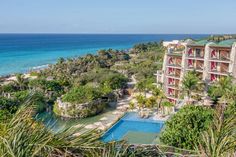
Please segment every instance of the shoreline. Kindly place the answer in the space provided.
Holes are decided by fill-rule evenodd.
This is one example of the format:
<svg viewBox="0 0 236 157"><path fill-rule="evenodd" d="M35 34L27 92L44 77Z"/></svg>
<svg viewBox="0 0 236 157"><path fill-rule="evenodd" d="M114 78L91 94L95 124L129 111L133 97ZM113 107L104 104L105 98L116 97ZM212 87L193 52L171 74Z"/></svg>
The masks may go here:
<svg viewBox="0 0 236 157"><path fill-rule="evenodd" d="M89 54L94 55L94 56L99 54L97 52L101 50L106 50L110 49L115 50L122 51L126 53L129 53L132 48L132 47L128 48L118 49L108 48L102 49L102 48L97 50L96 52L92 53L88 51L88 52L85 53L87 54L77 55L79 56L64 57L58 56L57 60L54 61L50 63L34 66L31 67L26 70L23 71L25 72L16 72L8 74L3 74L1 75L0 73L0 81L1 83L1 79L6 79L12 77L13 77L17 74L21 74L25 75L31 73L31 72L40 71L46 69L51 66L55 65L56 64L58 59L62 58L66 60L69 59L75 59L81 57L83 57Z"/></svg>
<svg viewBox="0 0 236 157"><path fill-rule="evenodd" d="M12 82L12 81L16 81L16 76L17 74L21 74L23 75L25 79L30 79L28 78L35 79L38 77L36 76L31 76L30 72L31 73L34 72L38 73L42 70L43 70L47 69L50 65L54 65L52 64L48 64L45 66L46 65L38 66L36 66L41 68L34 68L36 69L31 68L34 70L28 70L28 72L20 73L21 72L12 74L1 76L0 74L0 85L5 85Z"/></svg>
<svg viewBox="0 0 236 157"><path fill-rule="evenodd" d="M39 34L25 36L20 34L16 36L13 35L11 36L4 35L0 42L4 42L7 38L9 47L5 48L0 45L0 54L1 70L0 77L10 76L15 73L27 73L33 68L38 66L42 66L46 64L53 64L59 57L68 58L77 57L85 55L89 53L95 54L98 50L103 49L108 49L110 48L119 50L123 50L128 49L132 47L136 44L146 43L151 42L159 42L162 40L183 39L189 37L196 39L206 36L201 34L199 35L191 34L187 35L183 34L169 34L171 35L164 34L150 34L141 34L137 37L136 35L122 34L121 35L111 34L105 36L102 34L89 35L85 34L75 34L73 38L70 38L70 34L64 34L56 36L56 39L54 36L40 35L40 38L37 38ZM22 39L18 41L14 41L17 39Z"/></svg>
<svg viewBox="0 0 236 157"><path fill-rule="evenodd" d="M54 63L50 63L37 66L33 67L32 67L25 72L18 72L10 74L4 75L0 75L0 85L3 84L3 85L12 82L10 81L14 81L16 80L16 76L17 74L21 74L24 75L24 78L35 78L35 76L30 76L30 73L34 72L39 73L39 72L48 68L51 66L55 65L56 64L56 60ZM58 57L58 59L61 58L65 59L65 60L77 58L86 56L87 55L91 53L88 52L84 55L83 55L75 57L71 56L73 57ZM132 49L132 46L131 48L119 49L119 51L122 51L128 54L129 54ZM98 55L98 50L103 50L104 49L99 49L93 54L91 54L95 56ZM112 50L116 50L118 49L114 49ZM112 49L111 47L110 49ZM106 48L105 50L107 50Z"/></svg>

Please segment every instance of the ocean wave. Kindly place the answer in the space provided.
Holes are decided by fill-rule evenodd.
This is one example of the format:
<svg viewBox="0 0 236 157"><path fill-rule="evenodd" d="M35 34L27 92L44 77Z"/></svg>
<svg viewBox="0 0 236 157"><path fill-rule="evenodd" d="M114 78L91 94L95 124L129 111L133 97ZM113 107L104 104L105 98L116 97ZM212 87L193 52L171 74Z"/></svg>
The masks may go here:
<svg viewBox="0 0 236 157"><path fill-rule="evenodd" d="M48 64L44 64L46 65L35 66L37 67L32 67L33 70L38 70L46 68L50 65Z"/></svg>

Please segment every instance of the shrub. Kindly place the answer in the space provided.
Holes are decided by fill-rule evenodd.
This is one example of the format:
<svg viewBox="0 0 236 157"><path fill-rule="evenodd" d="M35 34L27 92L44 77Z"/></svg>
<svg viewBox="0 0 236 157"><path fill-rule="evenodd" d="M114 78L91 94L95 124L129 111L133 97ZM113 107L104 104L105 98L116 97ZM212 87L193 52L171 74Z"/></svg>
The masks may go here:
<svg viewBox="0 0 236 157"><path fill-rule="evenodd" d="M152 97L146 99L145 106L148 108L152 108L157 104L156 99L156 98L152 96Z"/></svg>
<svg viewBox="0 0 236 157"><path fill-rule="evenodd" d="M62 97L62 99L64 102L77 103L82 103L89 102L98 98L102 96L103 92L102 94L101 88L97 87L85 86L78 86L80 87L75 87L73 88L67 93Z"/></svg>
<svg viewBox="0 0 236 157"><path fill-rule="evenodd" d="M129 107L131 110L135 108L135 104L132 102L130 102L129 105Z"/></svg>
<svg viewBox="0 0 236 157"><path fill-rule="evenodd" d="M201 106L185 106L174 115L170 120L166 122L166 126L160 137L161 141L166 144L171 146L189 149L193 149L195 145L198 141L199 139L200 133L207 129L212 120L213 113L211 109L205 108Z"/></svg>

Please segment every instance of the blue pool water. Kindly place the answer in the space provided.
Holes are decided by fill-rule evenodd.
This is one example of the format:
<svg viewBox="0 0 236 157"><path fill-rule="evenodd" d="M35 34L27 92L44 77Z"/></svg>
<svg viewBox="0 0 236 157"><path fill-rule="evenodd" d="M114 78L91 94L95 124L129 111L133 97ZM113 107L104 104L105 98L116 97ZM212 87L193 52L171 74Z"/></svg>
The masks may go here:
<svg viewBox="0 0 236 157"><path fill-rule="evenodd" d="M106 142L113 141L118 141L122 140L125 135L129 132L133 132L150 133L160 133L164 125L164 122L162 121L157 121L152 119L152 117L145 119L140 118L137 113L133 112L129 112L123 117L114 125L102 136L102 141Z"/></svg>
<svg viewBox="0 0 236 157"><path fill-rule="evenodd" d="M95 54L97 50L102 49L106 49L110 48L117 49L126 49L130 48L135 44L144 42L165 40L182 39L189 38L198 39L208 36L206 35L182 34L171 34L137 35L122 35L84 34L0 34L0 75L5 75L14 73L19 72L26 72L31 69L34 69L34 67L44 67L48 64L52 64L56 62L59 57L71 57L82 56L89 53Z"/></svg>

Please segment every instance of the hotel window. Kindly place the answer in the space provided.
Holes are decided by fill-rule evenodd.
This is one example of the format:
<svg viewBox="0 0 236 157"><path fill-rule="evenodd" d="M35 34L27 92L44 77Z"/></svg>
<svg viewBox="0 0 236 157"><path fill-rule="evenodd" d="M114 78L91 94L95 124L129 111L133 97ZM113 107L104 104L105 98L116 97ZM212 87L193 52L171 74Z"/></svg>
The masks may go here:
<svg viewBox="0 0 236 157"><path fill-rule="evenodd" d="M193 56L193 52L191 48L190 48L188 52L188 56Z"/></svg>
<svg viewBox="0 0 236 157"><path fill-rule="evenodd" d="M196 57L201 57L201 49L196 49Z"/></svg>

